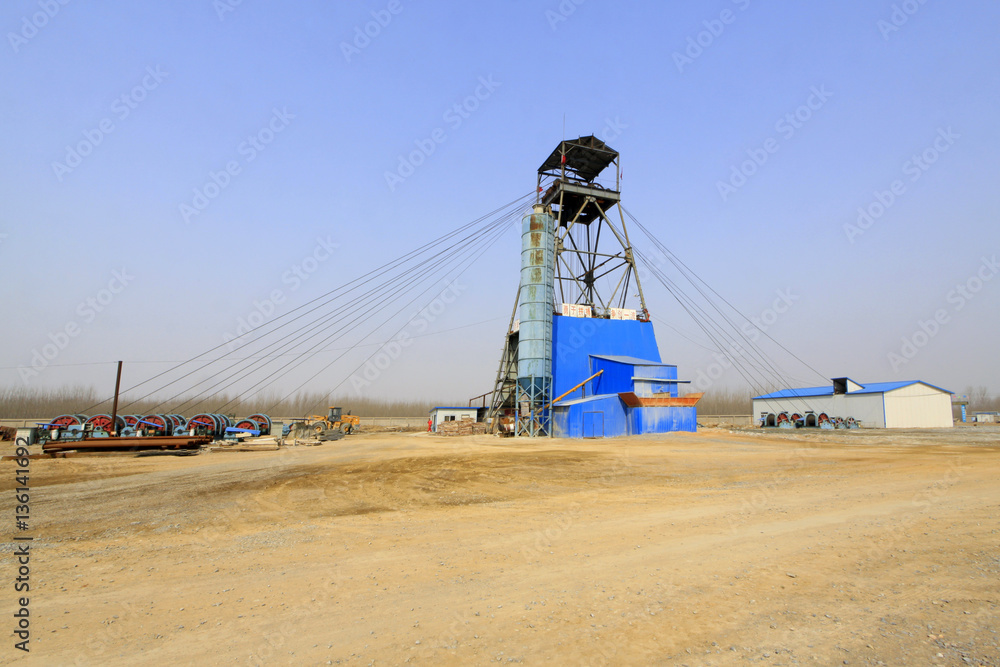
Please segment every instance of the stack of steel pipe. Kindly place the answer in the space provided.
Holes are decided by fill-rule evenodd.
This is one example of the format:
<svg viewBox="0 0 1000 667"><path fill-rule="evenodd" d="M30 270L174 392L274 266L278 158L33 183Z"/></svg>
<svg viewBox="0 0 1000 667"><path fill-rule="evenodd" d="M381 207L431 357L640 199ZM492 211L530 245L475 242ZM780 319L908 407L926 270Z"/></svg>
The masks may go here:
<svg viewBox="0 0 1000 667"><path fill-rule="evenodd" d="M73 441L65 441L51 440L45 443L42 448L44 453L52 453L71 450L76 451L87 451L96 450L111 451L115 450L134 451L153 449L194 449L210 443L213 438L209 436L134 436L130 437L115 437L85 438Z"/></svg>

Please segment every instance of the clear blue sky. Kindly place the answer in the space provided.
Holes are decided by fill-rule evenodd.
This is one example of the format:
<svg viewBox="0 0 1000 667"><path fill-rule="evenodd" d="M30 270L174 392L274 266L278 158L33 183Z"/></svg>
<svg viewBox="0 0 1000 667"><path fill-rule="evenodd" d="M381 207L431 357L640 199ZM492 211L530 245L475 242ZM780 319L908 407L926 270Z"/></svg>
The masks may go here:
<svg viewBox="0 0 1000 667"><path fill-rule="evenodd" d="M796 297L767 331L824 375L875 381L922 379L957 391L978 384L1000 394L1000 362L995 352L1000 321L1000 276L990 260L1000 254L998 158L1000 154L1000 8L994 2L915 2L767 3L751 0L692 3L530 2L263 2L84 3L4 2L0 51L0 281L5 319L0 384L40 387L80 384L109 388L113 367L73 365L125 359L127 384L165 367L144 362L181 360L220 343L273 289L283 290L282 313L531 190L538 166L563 136L574 137L617 127L611 145L622 153L625 205L707 281L749 316L765 316L782 289ZM517 281L518 239L512 230L467 276L470 287L433 325L442 334L421 338L367 390L371 395L459 400L490 389ZM656 326L663 357L690 379L713 363L696 327L658 285L648 284L649 310L675 327ZM80 329L43 371L24 380L17 371L69 324ZM386 172L440 128L434 152L403 182L387 187ZM318 237L340 244L296 290L283 276L317 249ZM227 182L198 214L182 212L212 180ZM79 305L100 297L124 268L126 286L98 311ZM464 118L447 112L478 89L483 100ZM731 174L755 154L761 163L744 182ZM859 207L876 212L893 200L867 228L856 227ZM321 390L343 379L333 371L308 386ZM377 18L384 23L367 42L355 36ZM816 383L817 377L788 364L789 377ZM247 137L262 134L272 142L254 147ZM731 372L718 382L735 385L740 378ZM917 345L906 359L903 338ZM219 176L231 161L239 173ZM371 302L356 317L380 309Z"/></svg>

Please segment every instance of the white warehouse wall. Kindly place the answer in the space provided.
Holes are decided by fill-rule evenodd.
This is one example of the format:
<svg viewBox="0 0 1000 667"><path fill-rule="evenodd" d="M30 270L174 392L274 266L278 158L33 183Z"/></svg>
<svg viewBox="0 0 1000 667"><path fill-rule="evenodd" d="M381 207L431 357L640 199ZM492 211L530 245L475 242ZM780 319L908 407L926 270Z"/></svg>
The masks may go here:
<svg viewBox="0 0 1000 667"><path fill-rule="evenodd" d="M921 382L909 386L890 391L885 394L885 404L886 426L900 428L936 428L953 426L951 395Z"/></svg>

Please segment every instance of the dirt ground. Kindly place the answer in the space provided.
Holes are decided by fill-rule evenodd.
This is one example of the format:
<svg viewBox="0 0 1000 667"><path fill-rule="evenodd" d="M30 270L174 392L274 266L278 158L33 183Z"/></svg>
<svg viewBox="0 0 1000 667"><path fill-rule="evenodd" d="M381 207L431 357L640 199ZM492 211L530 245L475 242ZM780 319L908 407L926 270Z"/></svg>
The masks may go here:
<svg viewBox="0 0 1000 667"><path fill-rule="evenodd" d="M1000 426L929 431L793 432L705 429L698 433L608 440L518 440L487 437L444 438L421 433L362 434L324 445L267 452L219 452L190 457L82 458L31 461L31 653L15 650L13 612L18 594L5 583L2 662L49 665L225 664L474 665L504 662L535 665L869 665L1000 665L1000 482ZM0 511L13 522L14 462L0 462ZM9 583L15 574L12 541L1 545L0 571Z"/></svg>

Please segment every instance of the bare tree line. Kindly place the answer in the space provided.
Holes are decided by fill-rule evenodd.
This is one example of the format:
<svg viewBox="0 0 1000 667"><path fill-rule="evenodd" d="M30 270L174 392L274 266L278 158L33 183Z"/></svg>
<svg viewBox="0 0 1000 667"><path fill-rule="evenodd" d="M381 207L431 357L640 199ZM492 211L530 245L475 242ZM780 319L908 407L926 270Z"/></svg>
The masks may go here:
<svg viewBox="0 0 1000 667"><path fill-rule="evenodd" d="M722 388L707 391L702 399L697 403L697 414L702 415L750 415L752 411L752 398L755 394L748 389L740 389Z"/></svg>
<svg viewBox="0 0 1000 667"><path fill-rule="evenodd" d="M251 414L266 412L273 417L294 418L317 414L325 414L329 406L336 405L353 414L366 417L425 417L432 406L445 404L417 400L406 401L349 397L328 398L327 394L319 392L302 392L282 401L279 395L261 394L250 400L235 400L230 403L232 396L224 393L176 400L163 406L155 399L144 400L130 406L128 396L121 396L119 403L119 414L179 413L188 416L204 412L220 412L240 418ZM0 387L0 419L52 418L62 414L74 414L86 409L88 415L111 413L112 401L92 388L82 387L70 387L55 389L38 389L18 387Z"/></svg>
<svg viewBox="0 0 1000 667"><path fill-rule="evenodd" d="M986 386L981 386L975 387L967 386L964 392L969 398L969 402L968 411L973 412L980 411L985 412L996 411L1000 411L1000 396L991 396Z"/></svg>
<svg viewBox="0 0 1000 667"><path fill-rule="evenodd" d="M302 392L283 400L277 395L261 394L250 400L229 401L234 397L227 394L194 397L190 400L179 399L163 407L155 399L145 400L129 406L128 396L122 396L119 413L140 414L179 412L187 416L202 412L218 412L223 405L222 412L239 417L266 411L273 417L292 418L325 413L328 406L337 405L362 417L424 417L432 407L440 405L464 405L466 401L391 400L355 397L339 397L331 400L323 392ZM88 414L111 413L112 403L92 387L68 387L56 389L39 389L20 387L0 387L0 419L49 418L90 408ZM752 413L753 392L748 389L721 388L708 391L697 405L698 413L704 415L747 415ZM969 411L1000 411L1000 396L991 396L985 386L967 388L965 392L969 397Z"/></svg>

